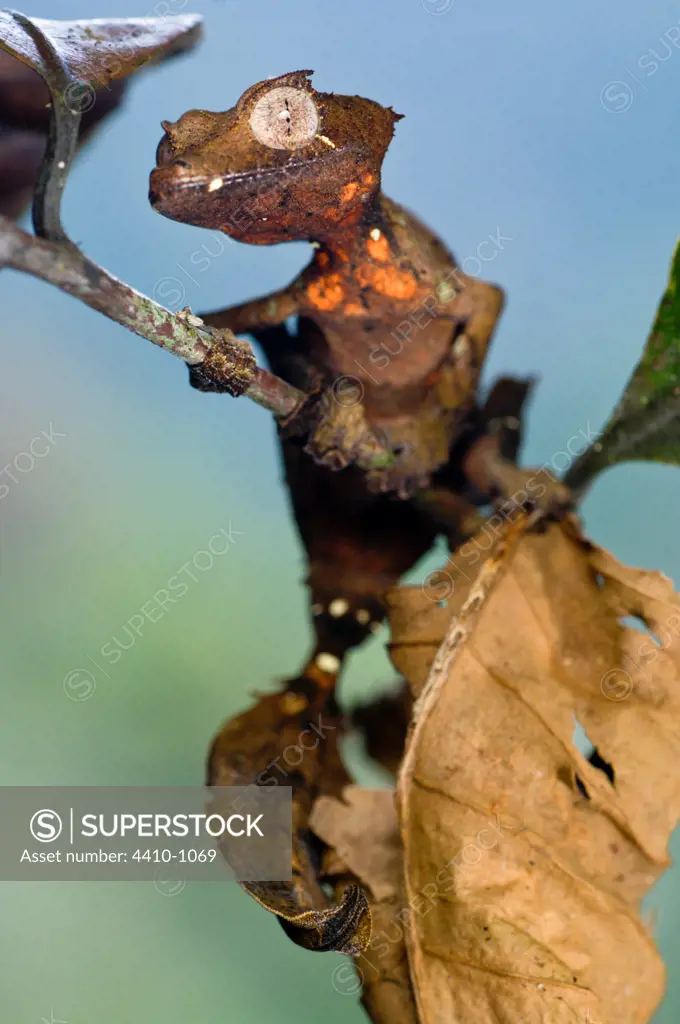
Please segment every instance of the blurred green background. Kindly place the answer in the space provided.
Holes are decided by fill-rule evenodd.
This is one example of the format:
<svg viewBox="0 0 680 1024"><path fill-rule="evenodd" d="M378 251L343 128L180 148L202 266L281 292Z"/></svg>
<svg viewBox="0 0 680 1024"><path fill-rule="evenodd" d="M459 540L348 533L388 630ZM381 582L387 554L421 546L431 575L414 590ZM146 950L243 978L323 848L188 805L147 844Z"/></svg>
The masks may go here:
<svg viewBox="0 0 680 1024"><path fill-rule="evenodd" d="M141 290L200 312L283 286L308 259L307 245L249 249L161 219L146 205L147 178L164 118L174 119L191 106L225 109L259 78L314 66L316 88L367 95L405 114L385 165L384 189L432 224L462 260L499 228L511 240L487 271L510 295L486 378L508 370L542 377L531 410L525 462L549 461L575 432L601 427L637 359L660 295L680 222L677 122L680 57L665 35L679 20L678 3L576 0L568 5L438 0L290 0L133 3L128 0L34 0L27 13L49 17L136 16L195 10L205 15L207 36L198 53L139 77L121 114L109 121L77 163L66 194L66 225L92 256ZM271 419L249 403L191 391L180 363L39 282L4 272L1 281L4 354L0 395L0 467L12 461L42 430L66 435L0 500L0 783L7 785L200 785L207 743L223 719L248 705L250 692L296 670L308 643L301 553L282 488ZM287 1021L359 1022L364 1018L354 996L336 992L331 981L338 957L305 953L286 941L277 924L237 887L190 884L175 898L163 897L150 884L13 885L0 886L0 1020L18 1024L60 1020L72 1024ZM677 527L680 473L670 468L630 465L601 479L584 507L588 532L619 557L680 579ZM139 609L219 530L230 525L243 535L112 667L98 653ZM648 901L658 912L656 935L670 969L669 992L657 1024L672 1024L680 1015L680 872L673 869ZM387 685L394 677L378 637L354 658L342 689L348 702ZM87 701L69 699L77 689L76 670L90 672L96 688ZM353 753L360 780L380 778Z"/></svg>

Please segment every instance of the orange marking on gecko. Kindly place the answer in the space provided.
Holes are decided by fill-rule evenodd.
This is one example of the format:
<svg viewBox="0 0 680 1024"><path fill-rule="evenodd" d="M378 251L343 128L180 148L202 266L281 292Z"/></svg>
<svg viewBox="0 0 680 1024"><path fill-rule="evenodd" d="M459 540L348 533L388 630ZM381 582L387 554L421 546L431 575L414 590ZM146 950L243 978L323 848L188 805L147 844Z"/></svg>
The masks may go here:
<svg viewBox="0 0 680 1024"><path fill-rule="evenodd" d="M359 187L359 183L355 181L345 185L341 192L341 200L344 202L350 202L354 197Z"/></svg>
<svg viewBox="0 0 680 1024"><path fill-rule="evenodd" d="M366 242L366 248L371 258L384 263L389 261L390 255L390 249L389 244L385 235L381 233L378 238L369 237Z"/></svg>
<svg viewBox="0 0 680 1024"><path fill-rule="evenodd" d="M333 688L338 675L338 673L325 671L318 666L315 662L311 662L303 669L303 674L306 678L310 678L322 688Z"/></svg>
<svg viewBox="0 0 680 1024"><path fill-rule="evenodd" d="M372 288L380 293L396 299L405 300L412 298L417 290L417 283L413 274L407 271L402 271L395 267L391 266L382 267L366 265L357 268L356 277L361 286Z"/></svg>
<svg viewBox="0 0 680 1024"><path fill-rule="evenodd" d="M347 316L361 316L365 315L365 309L361 304L354 302L349 302L344 306L343 313Z"/></svg>
<svg viewBox="0 0 680 1024"><path fill-rule="evenodd" d="M328 311L336 308L344 300L345 292L341 276L335 272L319 278L308 285L306 291L306 298L312 306L321 311Z"/></svg>

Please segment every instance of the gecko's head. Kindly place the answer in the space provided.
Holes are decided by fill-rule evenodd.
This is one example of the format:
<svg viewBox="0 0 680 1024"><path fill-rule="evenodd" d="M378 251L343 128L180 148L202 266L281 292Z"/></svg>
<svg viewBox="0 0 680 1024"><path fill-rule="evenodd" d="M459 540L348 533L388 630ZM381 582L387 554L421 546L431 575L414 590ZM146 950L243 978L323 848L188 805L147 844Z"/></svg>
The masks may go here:
<svg viewBox="0 0 680 1024"><path fill-rule="evenodd" d="M341 224L357 221L379 189L381 165L399 115L367 99L315 92L310 83L311 71L299 71L255 84L243 94L234 107L222 114L192 109L174 123L164 122L165 134L158 147L156 168L150 175L150 201L156 210L171 219L222 231L239 240L267 245L290 239L324 238Z"/></svg>

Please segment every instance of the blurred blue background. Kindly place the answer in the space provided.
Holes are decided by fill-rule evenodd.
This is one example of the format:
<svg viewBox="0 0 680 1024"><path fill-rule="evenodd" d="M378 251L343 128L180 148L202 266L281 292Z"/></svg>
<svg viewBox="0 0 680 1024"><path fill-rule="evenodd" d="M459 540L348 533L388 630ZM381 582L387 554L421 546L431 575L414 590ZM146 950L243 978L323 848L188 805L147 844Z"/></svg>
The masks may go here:
<svg viewBox="0 0 680 1024"><path fill-rule="evenodd" d="M139 76L121 113L106 123L78 161L66 192L65 224L91 256L144 292L203 310L234 303L288 283L310 256L306 244L248 248L160 218L147 205L147 183L163 118L175 119L190 106L227 109L253 81L312 66L317 89L369 96L405 114L385 164L384 190L433 225L461 260L498 229L509 240L483 273L506 288L510 300L487 368L487 380L505 371L539 374L524 457L528 464L550 460L575 432L601 427L635 363L651 322L680 224L678 118L680 88L679 3L579 0L569 3L444 0L262 0L138 1L34 0L26 13L47 17L135 16L196 11L206 16L206 39L195 54ZM282 488L271 419L251 403L193 392L180 363L44 284L5 271L1 280L4 350L0 403L0 466L10 463L42 430L64 434L1 501L0 783L5 784L200 784L208 740L224 718L248 705L249 693L296 669L308 644L301 553ZM337 957L307 954L285 940L276 923L238 888L194 884L166 899L150 885L3 885L0 891L0 1018L15 1024L54 1019L76 1024L285 1021L360 1022L364 1017L354 997L337 993L330 984ZM588 533L620 558L680 578L678 532L679 470L638 464L613 470L599 481L584 507ZM99 650L219 529L230 526L242 535L114 666L103 664ZM680 1011L680 874L673 869L655 889L656 935L670 968L669 992L657 1024L676 1022ZM349 700L385 685L394 677L378 638L352 660L342 693ZM75 670L88 671L97 687L88 701L67 699L65 681ZM356 759L360 779L376 777ZM202 245L221 254L202 261Z"/></svg>

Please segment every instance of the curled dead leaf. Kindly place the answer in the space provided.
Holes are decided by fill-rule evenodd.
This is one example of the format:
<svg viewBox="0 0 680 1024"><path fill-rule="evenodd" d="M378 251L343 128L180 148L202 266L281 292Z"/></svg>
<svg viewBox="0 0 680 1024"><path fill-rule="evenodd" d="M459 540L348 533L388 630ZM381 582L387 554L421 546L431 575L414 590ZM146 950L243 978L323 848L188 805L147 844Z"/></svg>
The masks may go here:
<svg viewBox="0 0 680 1024"><path fill-rule="evenodd" d="M402 855L393 790L369 790L350 785L343 791L342 798L323 796L315 802L310 821L311 828L330 848L324 862L326 876L341 887L350 876L368 890L373 929L369 945L354 958L356 974L353 985L350 976L336 970L333 976L333 986L343 994L354 994L361 987L363 1004L372 1020L394 1024L418 1024L408 967L404 937L403 913L405 905Z"/></svg>
<svg viewBox="0 0 680 1024"><path fill-rule="evenodd" d="M113 81L123 78L150 62L156 62L191 48L200 38L202 18L198 15L186 14L167 17L131 19L97 19L68 21L31 18L31 23L48 41L74 76L97 87L107 86ZM18 22L11 11L0 11L0 47L35 70L44 78L49 75L48 58L45 51Z"/></svg>
<svg viewBox="0 0 680 1024"><path fill-rule="evenodd" d="M50 96L48 88L36 72L7 53L0 51L0 214L17 218L32 198L45 150L50 118ZM89 109L84 110L80 135L81 143L101 121L117 108L122 99L126 82L116 82L110 86L100 88L93 92Z"/></svg>
<svg viewBox="0 0 680 1024"><path fill-rule="evenodd" d="M680 599L664 576L628 569L583 538L573 520L538 534L501 538L489 556L472 542L467 565L455 557L446 569L452 584L445 608L431 602L420 588L403 588L388 595L393 633L392 658L420 693L399 778L398 803L403 842L409 961L420 1024L607 1021L611 1024L641 1024L649 1019L663 994L664 968L640 917L640 901L667 863L667 841L680 813ZM578 721L599 752L590 764L572 739ZM658 642L618 621L631 613L640 617L658 637ZM621 673L630 686L611 688L612 673Z"/></svg>
<svg viewBox="0 0 680 1024"><path fill-rule="evenodd" d="M191 48L200 38L200 18L192 15L162 18L73 21L30 20L37 37L32 37L20 15L4 10L0 15L0 198L0 213L17 218L32 198L45 152L52 111L50 92L43 80L49 78L50 45L74 77L63 98L69 109L82 115L79 138L81 143L97 124L117 107L122 98L125 85L122 79L143 66L160 61ZM39 45L40 32L49 43Z"/></svg>

